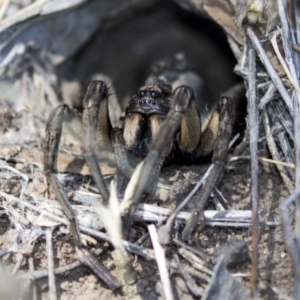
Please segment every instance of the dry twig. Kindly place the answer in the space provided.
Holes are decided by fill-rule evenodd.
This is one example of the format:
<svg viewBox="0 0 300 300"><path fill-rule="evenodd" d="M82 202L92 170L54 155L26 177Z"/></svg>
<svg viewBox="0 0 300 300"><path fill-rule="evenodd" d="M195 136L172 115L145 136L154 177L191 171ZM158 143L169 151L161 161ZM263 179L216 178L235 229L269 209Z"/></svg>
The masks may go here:
<svg viewBox="0 0 300 300"><path fill-rule="evenodd" d="M258 211L259 205L258 182L258 161L257 148L259 132L258 129L258 107L256 93L256 63L255 61L256 57L255 52L250 41L248 43L248 78L249 82L248 99L249 114L250 138L251 169L251 191L252 213L252 269L251 280L252 294L253 298L258 298L258 241L259 237L258 226Z"/></svg>
<svg viewBox="0 0 300 300"><path fill-rule="evenodd" d="M47 252L48 268L48 272L49 292L49 299L51 300L55 300L57 299L56 294L55 276L54 269L54 260L53 253L52 234L52 228L47 230L46 231L46 246Z"/></svg>
<svg viewBox="0 0 300 300"><path fill-rule="evenodd" d="M286 104L291 114L292 114L293 110L292 103L291 99L288 93L279 76L275 70L266 54L253 30L249 27L247 29L247 33L251 41L253 46L262 62L267 70L274 84L278 90Z"/></svg>

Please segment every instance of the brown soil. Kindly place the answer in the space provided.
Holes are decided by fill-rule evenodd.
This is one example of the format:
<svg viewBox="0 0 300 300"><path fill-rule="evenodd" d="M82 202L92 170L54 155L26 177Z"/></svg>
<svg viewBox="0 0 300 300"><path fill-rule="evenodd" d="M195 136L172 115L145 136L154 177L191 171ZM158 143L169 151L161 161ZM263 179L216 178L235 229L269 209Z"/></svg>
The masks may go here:
<svg viewBox="0 0 300 300"><path fill-rule="evenodd" d="M130 261L137 274L137 280L132 284L125 287L123 295L114 295L89 271L82 266L56 277L56 283L57 293L60 299L104 299L108 298L113 299L155 299L164 297L156 264L131 254ZM279 299L293 296L293 273L290 258L285 248L281 226L275 228L261 227L259 238L259 289L262 299ZM232 208L241 210L250 209L250 167L248 161L231 163L219 189L220 194L226 199ZM260 200L261 220L280 221L279 210L280 201L287 196L287 192L275 168L269 165L260 165ZM165 202L158 205L174 208L184 197L193 186L192 182L202 175L208 165L192 166L176 166L170 165L161 172L165 182L171 183L169 194ZM250 228L212 227L206 227L199 236L195 246L203 250L212 257L217 257L218 248L234 238L245 241L251 254L251 232ZM63 266L77 260L69 235L65 235L61 230L54 230L54 261L55 267ZM26 149L27 155L32 151L36 158L37 147L13 146L2 148L0 155L3 164L12 166L21 172L28 172L30 165L30 157L26 160L20 148ZM19 272L28 272L28 265L29 257L33 257L34 269L46 269L47 265L45 249L45 238L41 236L34 247L31 255L25 256ZM112 256L113 248L99 240L92 248L103 248L103 253L98 257L118 279L122 281L121 273L115 268ZM31 168L30 174L31 178L26 192L33 194L38 198L43 197L44 186L40 168ZM14 230L9 220L12 216L3 214L1 225L1 250L9 247L12 243ZM237 279L249 287L251 265L249 260L230 269ZM1 190L18 197L20 190L20 181L2 173ZM183 279L177 274L171 275L175 295L180 299L186 299L193 298L187 289ZM20 254L26 247L23 239L22 251L14 254L3 256L2 261L7 271L11 272ZM36 281L37 294L43 299L48 299L48 287L47 278ZM135 225L135 238L145 231L145 226L140 223ZM181 233L182 227L178 225L173 231L174 236ZM171 253L177 250L173 245L168 248ZM31 299L33 290L27 291L28 299ZM31 226L28 225L26 230L29 234ZM82 181L81 177L76 176L76 180ZM150 247L147 241L144 247ZM7 152L13 154L8 156ZM188 206L193 207L192 203ZM186 178L190 179L190 183Z"/></svg>

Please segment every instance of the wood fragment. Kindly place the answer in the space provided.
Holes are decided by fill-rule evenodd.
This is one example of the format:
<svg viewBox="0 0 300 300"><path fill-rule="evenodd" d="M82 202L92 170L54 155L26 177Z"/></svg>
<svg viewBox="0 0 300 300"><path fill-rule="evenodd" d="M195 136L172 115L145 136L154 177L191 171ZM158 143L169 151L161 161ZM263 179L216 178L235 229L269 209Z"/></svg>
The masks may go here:
<svg viewBox="0 0 300 300"><path fill-rule="evenodd" d="M258 242L259 238L258 225L259 192L258 189L258 154L257 156L258 148L257 149L259 132L258 121L258 106L256 94L256 57L255 52L250 41L248 39L248 80L249 84L248 95L249 122L250 132L250 144L251 166L251 193L252 215L251 225L252 229L252 258L251 281L251 290L253 299L257 299L258 295Z"/></svg>

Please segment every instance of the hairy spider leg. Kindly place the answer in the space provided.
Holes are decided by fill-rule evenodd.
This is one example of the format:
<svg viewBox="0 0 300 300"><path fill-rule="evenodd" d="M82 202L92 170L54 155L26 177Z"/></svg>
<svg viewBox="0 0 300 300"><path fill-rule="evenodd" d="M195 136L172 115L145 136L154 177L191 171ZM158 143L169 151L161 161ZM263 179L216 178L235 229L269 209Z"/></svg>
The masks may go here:
<svg viewBox="0 0 300 300"><path fill-rule="evenodd" d="M81 130L80 122L80 116L77 111L71 109L66 105L61 105L53 110L46 124L46 130L45 140L43 146L43 163L44 173L46 177L47 181L47 190L48 188L48 184L53 187L56 196L62 207L65 214L67 218L70 222L70 230L75 240L75 242L80 244L80 236L76 219L76 217L72 208L70 205L61 185L56 176L57 170L57 160L58 150L62 131L63 121L73 122L75 127Z"/></svg>
<svg viewBox="0 0 300 300"><path fill-rule="evenodd" d="M74 240L76 253L81 263L95 273L110 289L114 290L118 289L122 286L118 281L94 255L82 244L80 234L78 223L73 209L69 202L61 184L58 179L56 174L57 170L57 156L62 129L63 122L66 121L73 124L73 130L81 137L82 129L80 115L76 110L70 108L66 105L61 105L53 110L47 122L45 140L43 147L43 153L44 157L43 161L44 171L47 181L52 187L65 215L70 223L70 231Z"/></svg>
<svg viewBox="0 0 300 300"><path fill-rule="evenodd" d="M77 136L81 138L82 132L81 115L74 109L69 108L67 105L60 105L54 109L50 115L48 120L46 124L45 134L45 142L43 146L43 165L45 173L50 172L57 172L57 155L61 136L63 123L65 122L72 123L72 133Z"/></svg>
<svg viewBox="0 0 300 300"><path fill-rule="evenodd" d="M193 213L191 218L186 225L183 231L182 236L183 240L188 240L199 224L198 231L202 229L205 223L204 214L204 207L214 187L217 186L223 175L228 154L228 148L232 133L233 125L235 121L235 103L230 97L221 97L214 111L207 128L204 132L200 140L199 147L201 150L206 149L206 151L211 152L210 147L213 147L212 169L211 170L210 175L205 182L202 192L198 194L196 204L197 206Z"/></svg>
<svg viewBox="0 0 300 300"><path fill-rule="evenodd" d="M111 129L111 125L109 120L108 107L108 91L106 85L103 81L92 81L88 87L83 102L83 106L84 110L82 119L84 131L82 149L83 147L83 155L89 167L98 188L103 198L104 202L107 202L109 197L108 191L99 165L99 159L98 154L103 149L112 149L110 133Z"/></svg>

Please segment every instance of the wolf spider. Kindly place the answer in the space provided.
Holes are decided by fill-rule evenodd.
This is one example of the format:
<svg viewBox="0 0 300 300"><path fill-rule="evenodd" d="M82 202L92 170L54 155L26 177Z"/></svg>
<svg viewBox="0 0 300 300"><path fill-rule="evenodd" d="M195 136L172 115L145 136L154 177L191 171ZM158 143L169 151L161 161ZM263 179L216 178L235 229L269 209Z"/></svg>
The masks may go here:
<svg viewBox="0 0 300 300"><path fill-rule="evenodd" d="M75 215L61 185L57 179L57 155L62 129L63 121L69 122L82 140L83 156L88 164L97 186L104 200L108 200L108 191L99 166L99 153L115 149L116 155L120 169L125 172L129 165L128 155L134 156L144 160L139 179L128 213L124 218L125 225L129 228L136 205L140 200L147 187L151 186L157 177L164 161L181 160L197 162L202 158L212 154L212 162L213 166L209 177L206 181L203 191L198 200L193 216L184 229L185 239L195 229L213 188L218 182L224 170L235 116L234 102L228 97L221 97L212 110L208 112L206 120L201 120L192 87L186 86L179 86L173 90L171 85L161 79L155 78L152 83L141 87L131 99L125 111L123 128L113 128L109 116L109 100L108 89L104 81L93 81L89 84L83 100L83 114L65 105L61 105L54 109L50 116L46 126L46 136L44 146L44 170L48 182L52 187L70 223L70 229L75 241L77 252L83 251L87 257L83 258L79 253L81 262L93 270L93 266L96 262L92 255L88 254L81 243L79 231Z"/></svg>

